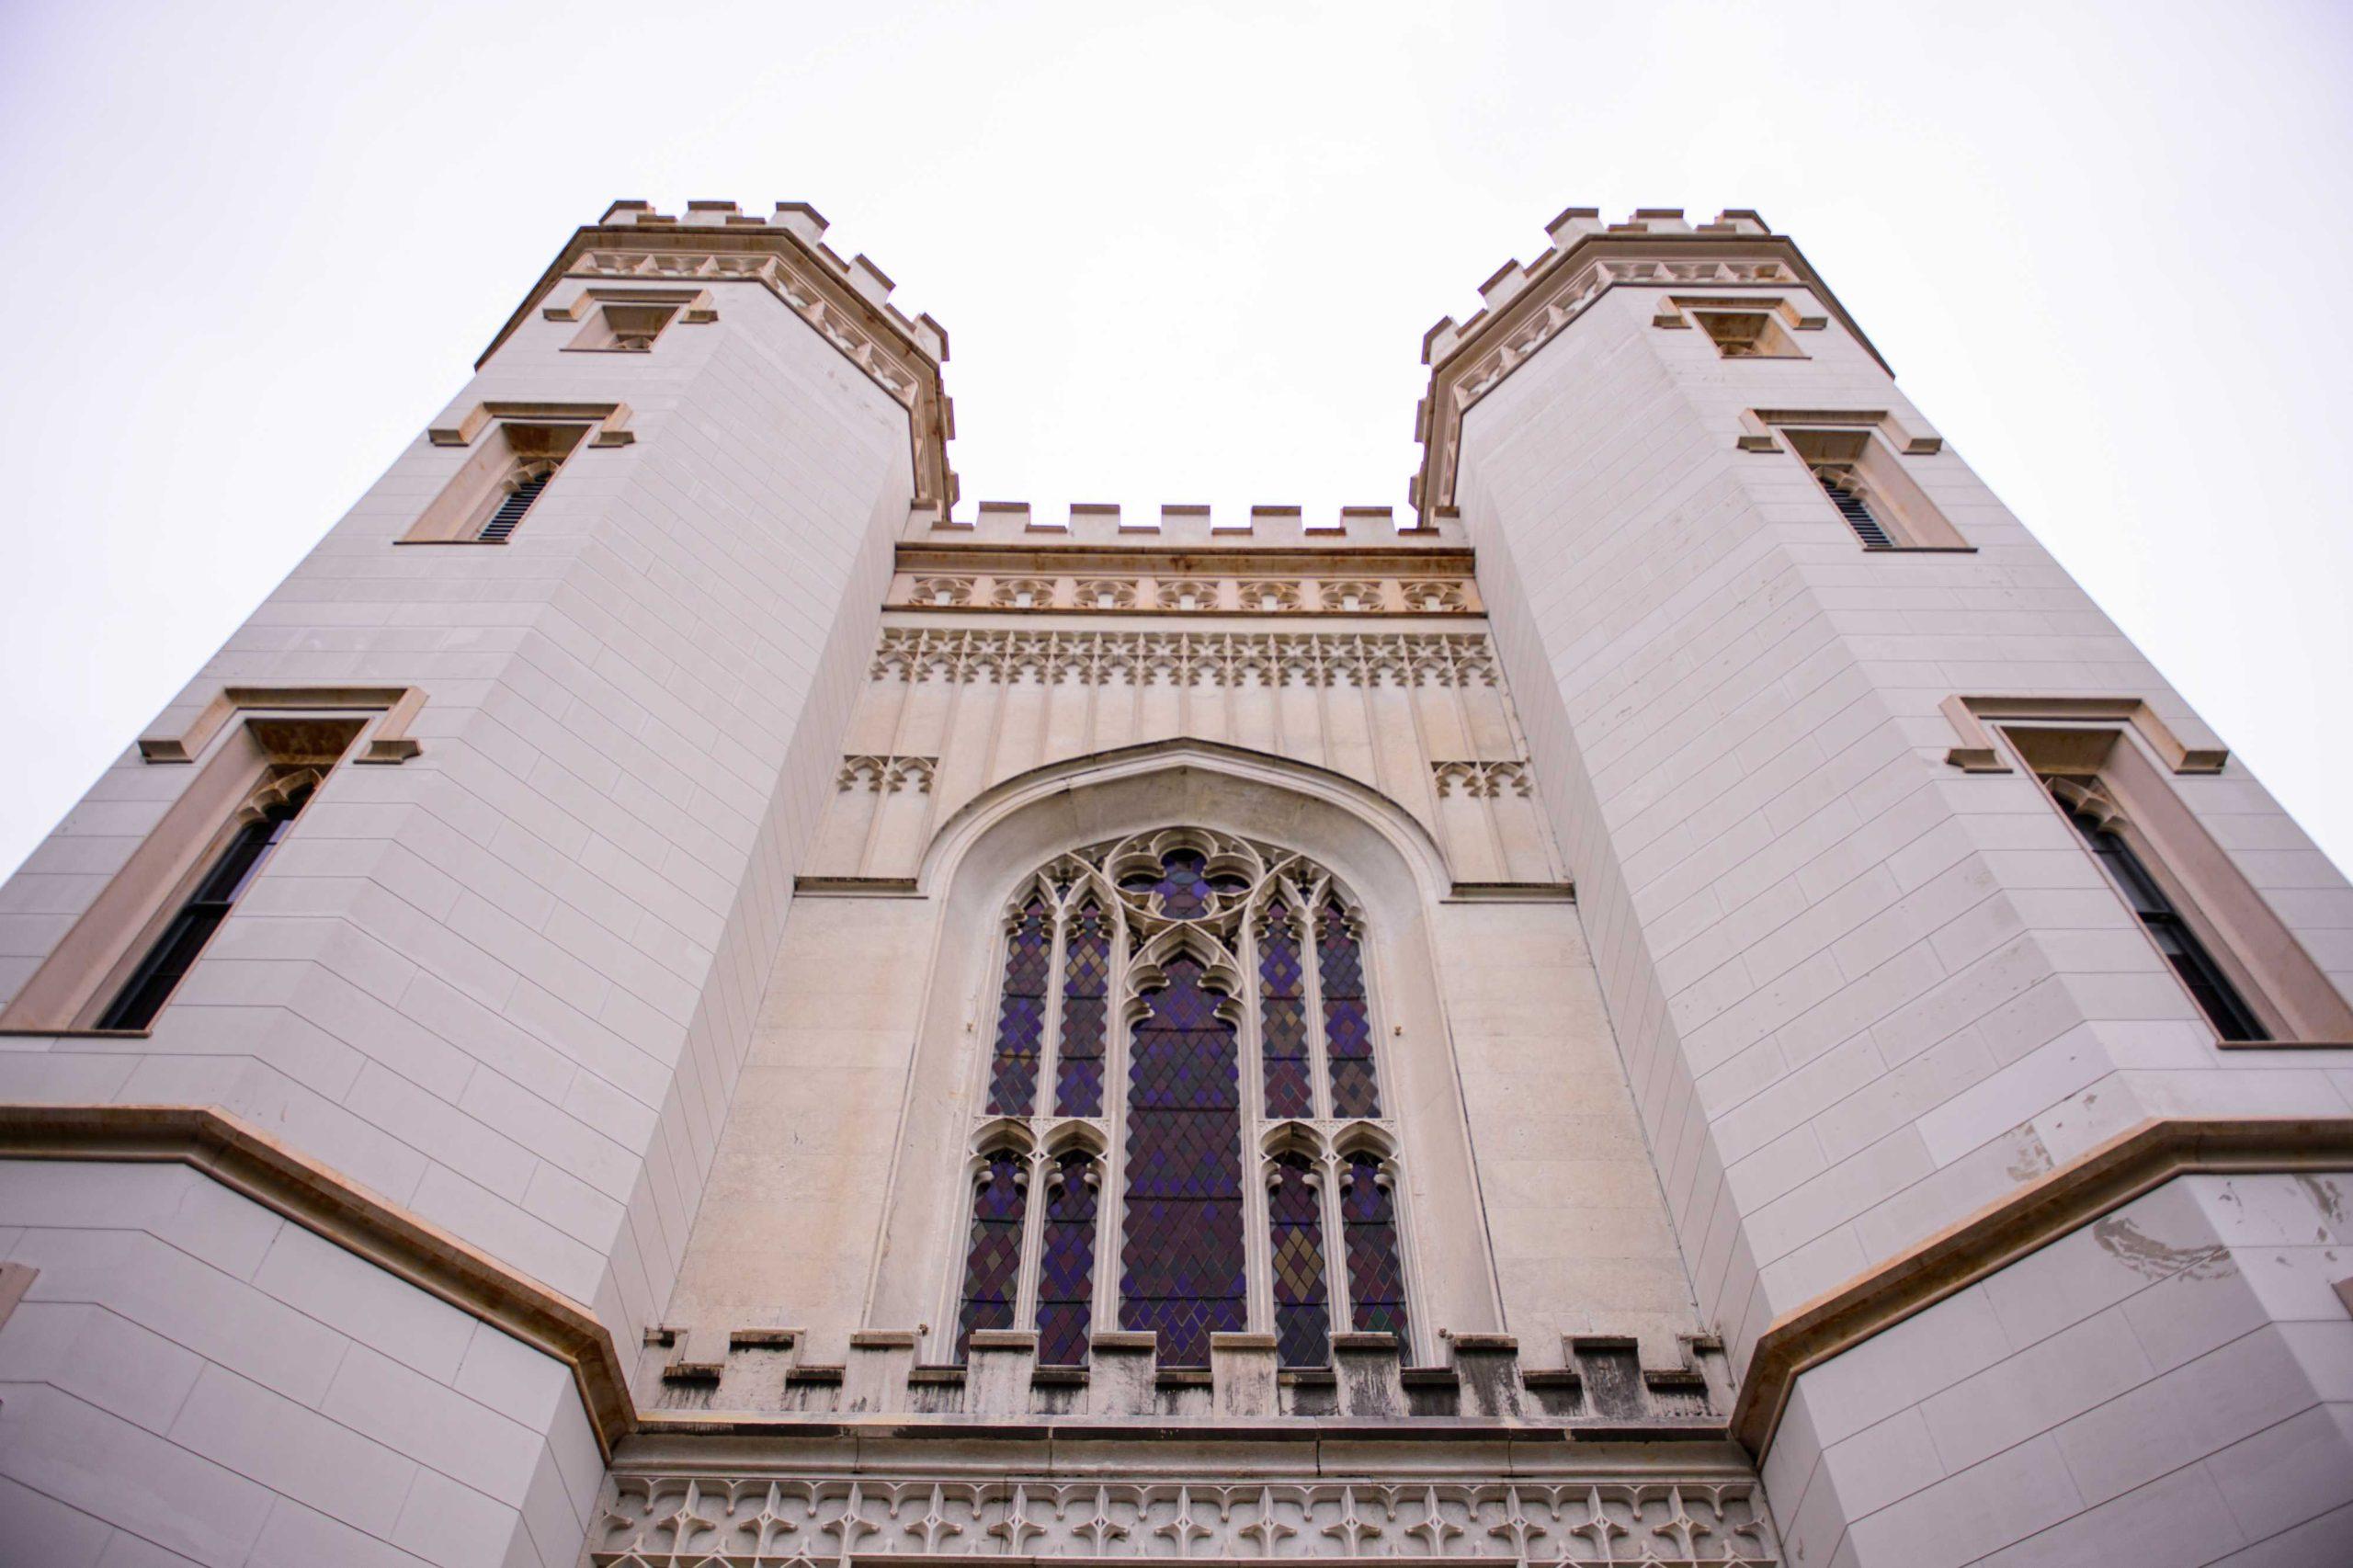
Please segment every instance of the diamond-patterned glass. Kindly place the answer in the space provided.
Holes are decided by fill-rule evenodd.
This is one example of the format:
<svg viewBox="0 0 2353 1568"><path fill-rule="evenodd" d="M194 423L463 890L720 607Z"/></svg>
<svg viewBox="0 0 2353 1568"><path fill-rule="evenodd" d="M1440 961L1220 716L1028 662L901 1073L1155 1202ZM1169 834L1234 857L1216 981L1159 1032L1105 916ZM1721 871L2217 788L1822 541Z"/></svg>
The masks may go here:
<svg viewBox="0 0 2353 1568"><path fill-rule="evenodd" d="M1378 1160L1359 1154L1349 1160L1341 1204L1353 1323L1358 1332L1392 1332L1404 1343L1407 1321L1404 1267L1398 1242L1393 1194L1381 1176Z"/></svg>
<svg viewBox="0 0 2353 1568"><path fill-rule="evenodd" d="M1097 1116L1102 1112L1103 1066L1111 952L1110 930L1107 913L1090 899L1072 917L1066 928L1063 1011L1055 1086L1055 1112L1064 1116Z"/></svg>
<svg viewBox="0 0 2353 1568"><path fill-rule="evenodd" d="M1326 902L1317 917L1318 973L1322 987L1326 1053L1334 1114L1342 1117L1374 1117L1381 1114L1360 946L1337 899Z"/></svg>
<svg viewBox="0 0 2353 1568"><path fill-rule="evenodd" d="M1029 1115L1036 1109L1037 1081L1046 1018L1046 989L1051 948L1050 918L1042 898L1033 895L1023 908L1010 935L992 1062L987 1105L989 1114Z"/></svg>
<svg viewBox="0 0 2353 1568"><path fill-rule="evenodd" d="M1320 1367L1329 1359L1329 1298L1323 1238L1322 1200L1314 1180L1314 1166L1304 1155L1290 1153L1279 1157L1268 1191L1273 1296L1279 1362L1286 1367Z"/></svg>
<svg viewBox="0 0 2353 1568"><path fill-rule="evenodd" d="M1260 1029L1267 1114L1271 1117L1306 1117L1314 1114L1299 938L1289 908L1279 899L1270 904L1259 936Z"/></svg>
<svg viewBox="0 0 2353 1568"><path fill-rule="evenodd" d="M971 1333L976 1329L1010 1328L1014 1323L1024 1226L1025 1197L1021 1182L1022 1163L1017 1155L1003 1152L991 1157L976 1186L956 1351L956 1360L963 1361Z"/></svg>
<svg viewBox="0 0 2353 1568"><path fill-rule="evenodd" d="M1166 986L1143 996L1146 1011L1133 1032L1129 1090L1120 1319L1123 1329L1157 1332L1162 1366L1206 1367L1210 1333L1242 1330L1246 1324L1241 1185L1239 1065L1234 1027L1218 1017L1199 961L1181 954L1165 964Z"/></svg>
<svg viewBox="0 0 2353 1568"><path fill-rule="evenodd" d="M1060 1181L1046 1199L1038 1296L1039 1360L1047 1365L1074 1365L1086 1362L1089 1339L1097 1205L1092 1158L1075 1152L1059 1160Z"/></svg>

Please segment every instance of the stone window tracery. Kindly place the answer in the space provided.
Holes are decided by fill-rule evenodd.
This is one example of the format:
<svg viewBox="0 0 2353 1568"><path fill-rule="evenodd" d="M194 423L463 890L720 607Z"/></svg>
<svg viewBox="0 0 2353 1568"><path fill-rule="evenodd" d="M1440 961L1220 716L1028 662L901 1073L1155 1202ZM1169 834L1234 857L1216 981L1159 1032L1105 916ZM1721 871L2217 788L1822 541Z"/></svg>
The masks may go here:
<svg viewBox="0 0 2353 1568"><path fill-rule="evenodd" d="M1219 608L1219 583L1213 580L1186 579L1162 579L1157 585L1158 608L1187 611L1211 611Z"/></svg>
<svg viewBox="0 0 2353 1568"><path fill-rule="evenodd" d="M974 1139L956 1318L958 1359L975 1328L1035 1327L1042 1365L1081 1363L1097 1324L1156 1334L1163 1367L1206 1367L1213 1333L1272 1332L1284 1366L1324 1366L1335 1327L1396 1334L1410 1352L1406 1247L1392 1127L1382 1117L1379 1015L1362 905L1327 869L1291 851L1204 830L1175 827L1066 854L1027 879L1008 903L986 1017L994 1019Z"/></svg>

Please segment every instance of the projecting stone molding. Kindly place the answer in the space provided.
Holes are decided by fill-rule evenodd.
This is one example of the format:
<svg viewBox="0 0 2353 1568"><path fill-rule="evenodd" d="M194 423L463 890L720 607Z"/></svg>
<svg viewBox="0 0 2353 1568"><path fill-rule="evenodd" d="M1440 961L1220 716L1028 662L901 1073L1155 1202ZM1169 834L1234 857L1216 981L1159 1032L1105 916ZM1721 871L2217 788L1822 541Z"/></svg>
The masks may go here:
<svg viewBox="0 0 2353 1568"><path fill-rule="evenodd" d="M1632 1481L1604 1466L1503 1471L1482 1455L1437 1481L1420 1472L1337 1482L1299 1470L1247 1479L1192 1480L1108 1466L1081 1481L1045 1467L974 1481L967 1471L899 1469L878 1474L667 1471L637 1466L616 1471L586 1560L597 1568L721 1562L742 1568L796 1568L875 1558L1057 1560L1336 1558L1484 1560L1562 1568L1588 1563L1772 1565L1781 1557L1756 1483L1696 1468L1688 1476Z"/></svg>

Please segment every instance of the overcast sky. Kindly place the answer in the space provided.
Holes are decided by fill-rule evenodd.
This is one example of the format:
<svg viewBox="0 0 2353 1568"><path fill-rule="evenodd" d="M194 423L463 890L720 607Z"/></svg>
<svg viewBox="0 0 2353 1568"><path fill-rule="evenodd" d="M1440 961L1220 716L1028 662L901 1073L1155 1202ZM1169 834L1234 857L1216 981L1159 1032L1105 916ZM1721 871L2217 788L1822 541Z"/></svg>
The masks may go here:
<svg viewBox="0 0 2353 1568"><path fill-rule="evenodd" d="M1802 244L1940 429L2339 860L2353 861L2351 394L2353 9L2342 5L1905 5L994 6L572 4L165 6L0 0L0 251L10 283L0 397L0 870L15 864L466 378L471 362L567 235L617 197L813 202L845 256L862 249L949 329L965 511L977 500L1404 505L1424 329L1476 308L1475 287L1565 206L1753 207Z"/></svg>

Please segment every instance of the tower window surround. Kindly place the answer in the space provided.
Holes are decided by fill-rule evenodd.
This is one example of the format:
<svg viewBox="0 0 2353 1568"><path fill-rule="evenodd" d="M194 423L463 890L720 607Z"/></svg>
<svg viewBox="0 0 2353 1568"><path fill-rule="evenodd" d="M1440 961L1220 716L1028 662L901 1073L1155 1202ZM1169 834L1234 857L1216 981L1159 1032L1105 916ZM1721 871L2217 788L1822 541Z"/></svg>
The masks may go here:
<svg viewBox="0 0 2353 1568"><path fill-rule="evenodd" d="M997 960L967 1187L953 1312L957 1360L975 1329L1035 1327L1044 1365L1084 1362L1093 1326L1154 1332L1164 1367L1205 1367L1213 1333L1272 1332L1285 1367L1325 1366L1334 1331L1391 1332L1410 1349L1407 1226L1393 1124L1384 1116L1378 1006L1361 908L1332 874L1296 853L1201 830L1176 827L1063 856L1025 880L1009 903Z"/></svg>
<svg viewBox="0 0 2353 1568"><path fill-rule="evenodd" d="M402 544L446 543L504 545L510 540L593 427L588 422L498 419L473 443L475 449L400 540Z"/></svg>
<svg viewBox="0 0 2353 1568"><path fill-rule="evenodd" d="M2128 727L2007 722L1995 726L2008 748L2022 761L2124 906L2222 1045L2353 1042L2353 1008L2211 836Z"/></svg>
<svg viewBox="0 0 2353 1568"><path fill-rule="evenodd" d="M1777 431L1781 442L1804 466L1817 489L1864 549L1876 551L1945 551L1972 549L1872 429L1828 427L1783 427Z"/></svg>

